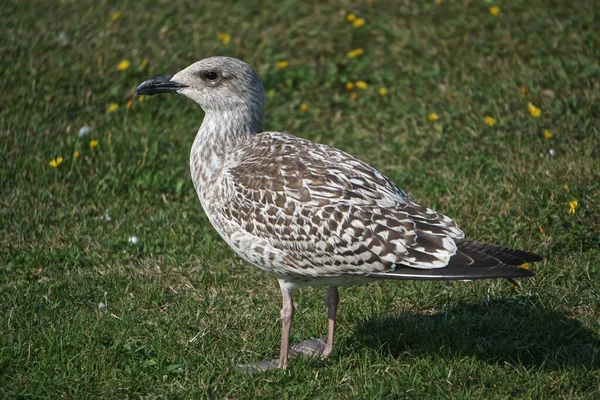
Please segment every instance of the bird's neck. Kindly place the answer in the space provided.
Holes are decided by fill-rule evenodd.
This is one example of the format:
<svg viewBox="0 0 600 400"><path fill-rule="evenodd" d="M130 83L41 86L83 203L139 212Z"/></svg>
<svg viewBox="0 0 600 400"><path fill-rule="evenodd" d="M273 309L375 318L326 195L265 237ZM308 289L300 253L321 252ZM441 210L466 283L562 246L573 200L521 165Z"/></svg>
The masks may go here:
<svg viewBox="0 0 600 400"><path fill-rule="evenodd" d="M263 115L247 108L223 111L207 110L202 124L195 139L191 150L190 163L193 182L198 192L204 192L204 188L221 173L228 156L235 152L240 144L253 135L262 131L262 121Z"/></svg>

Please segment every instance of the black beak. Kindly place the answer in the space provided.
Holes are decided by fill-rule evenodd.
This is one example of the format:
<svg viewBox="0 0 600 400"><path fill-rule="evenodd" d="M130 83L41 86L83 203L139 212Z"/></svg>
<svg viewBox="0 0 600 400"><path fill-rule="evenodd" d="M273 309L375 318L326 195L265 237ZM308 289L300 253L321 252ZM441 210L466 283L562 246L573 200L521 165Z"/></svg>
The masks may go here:
<svg viewBox="0 0 600 400"><path fill-rule="evenodd" d="M168 76L161 76L149 79L140 84L136 90L136 95L153 95L163 93L174 93L181 89L188 87L187 85L170 80L174 75L170 75Z"/></svg>

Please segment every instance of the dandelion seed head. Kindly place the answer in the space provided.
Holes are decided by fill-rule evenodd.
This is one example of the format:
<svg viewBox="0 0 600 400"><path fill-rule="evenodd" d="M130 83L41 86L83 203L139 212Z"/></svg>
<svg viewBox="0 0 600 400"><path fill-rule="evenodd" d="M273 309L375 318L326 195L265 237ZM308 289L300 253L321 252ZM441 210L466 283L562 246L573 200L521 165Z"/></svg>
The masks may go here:
<svg viewBox="0 0 600 400"><path fill-rule="evenodd" d="M134 245L138 243L139 242L139 238L136 236L130 236L128 239L128 243L134 244Z"/></svg>
<svg viewBox="0 0 600 400"><path fill-rule="evenodd" d="M88 135L91 131L91 127L87 125L85 125L79 129L78 134L78 138L83 138Z"/></svg>

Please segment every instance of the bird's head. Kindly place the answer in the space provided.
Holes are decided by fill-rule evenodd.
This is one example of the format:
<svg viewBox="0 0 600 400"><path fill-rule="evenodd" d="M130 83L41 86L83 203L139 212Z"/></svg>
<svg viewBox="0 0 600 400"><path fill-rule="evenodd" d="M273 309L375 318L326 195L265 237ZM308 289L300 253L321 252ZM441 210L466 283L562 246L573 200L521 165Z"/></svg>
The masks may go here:
<svg viewBox="0 0 600 400"><path fill-rule="evenodd" d="M173 75L156 77L144 81L136 90L136 95L151 95L163 93L180 93L193 100L201 106L206 112L215 111L233 111L243 109L262 110L264 106L264 90L257 74L251 66L244 62L234 58L226 57L213 57L204 59L193 64Z"/></svg>

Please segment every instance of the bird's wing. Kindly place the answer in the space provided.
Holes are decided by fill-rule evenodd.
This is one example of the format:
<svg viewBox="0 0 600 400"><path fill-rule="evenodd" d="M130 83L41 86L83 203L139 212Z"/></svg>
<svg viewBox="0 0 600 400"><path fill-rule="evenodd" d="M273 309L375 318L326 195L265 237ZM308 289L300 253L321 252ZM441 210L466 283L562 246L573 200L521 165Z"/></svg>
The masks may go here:
<svg viewBox="0 0 600 400"><path fill-rule="evenodd" d="M463 238L463 233L450 218L417 204L381 173L363 162L337 149L279 133L261 133L246 142L232 156L236 161L227 173L232 192L228 203L223 205L223 212L228 220L236 222L242 230L283 252L285 264L303 275L323 276L346 274L364 274L393 271L399 265L421 269L444 268L457 251L456 239Z"/></svg>

